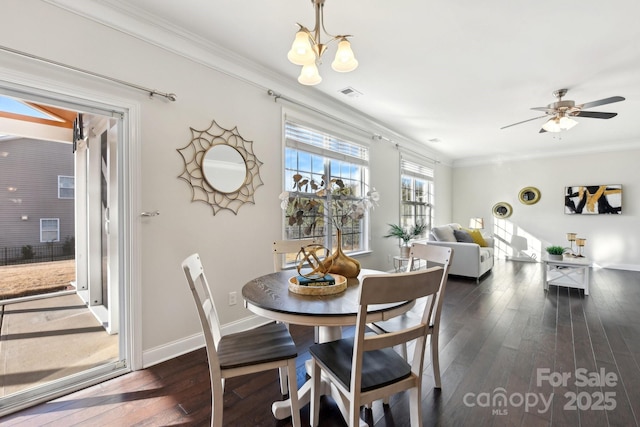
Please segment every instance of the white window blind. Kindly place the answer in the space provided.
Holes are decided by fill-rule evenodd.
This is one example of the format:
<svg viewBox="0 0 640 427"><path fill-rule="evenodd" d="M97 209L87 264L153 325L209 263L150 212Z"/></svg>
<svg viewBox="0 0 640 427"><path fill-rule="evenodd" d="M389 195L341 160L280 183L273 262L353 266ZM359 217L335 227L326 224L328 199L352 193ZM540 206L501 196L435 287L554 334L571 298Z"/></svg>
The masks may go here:
<svg viewBox="0 0 640 427"><path fill-rule="evenodd" d="M287 121L285 124L285 142L288 147L297 148L316 154L333 158L347 160L354 163L363 164L368 164L369 158L369 148L362 145L341 139L321 131L315 130L293 122Z"/></svg>

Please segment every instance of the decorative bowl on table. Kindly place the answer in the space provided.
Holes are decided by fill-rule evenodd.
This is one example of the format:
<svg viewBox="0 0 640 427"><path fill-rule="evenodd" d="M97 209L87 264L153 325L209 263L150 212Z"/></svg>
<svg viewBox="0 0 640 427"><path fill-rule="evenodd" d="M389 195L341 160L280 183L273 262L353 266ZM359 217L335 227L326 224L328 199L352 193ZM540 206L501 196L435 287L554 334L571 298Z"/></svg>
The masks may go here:
<svg viewBox="0 0 640 427"><path fill-rule="evenodd" d="M329 295L343 292L347 287L347 280L344 276L332 273L328 273L334 281L325 281L321 278L307 282L303 280L305 276L294 276L289 279L289 286L288 284L289 291L299 294L306 295Z"/></svg>

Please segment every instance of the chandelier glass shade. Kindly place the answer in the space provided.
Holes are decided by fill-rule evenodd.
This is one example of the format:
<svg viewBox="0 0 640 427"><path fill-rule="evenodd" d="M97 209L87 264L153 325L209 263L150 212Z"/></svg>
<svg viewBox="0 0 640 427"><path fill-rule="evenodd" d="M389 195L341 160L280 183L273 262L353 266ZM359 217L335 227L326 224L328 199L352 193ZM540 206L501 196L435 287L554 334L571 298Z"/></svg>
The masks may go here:
<svg viewBox="0 0 640 427"><path fill-rule="evenodd" d="M542 126L543 129L548 132L559 132L573 128L578 122L566 116L564 112L559 112L558 114L550 119L545 123Z"/></svg>
<svg viewBox="0 0 640 427"><path fill-rule="evenodd" d="M301 74L298 78L299 83L306 85L315 85L321 82L322 78L319 73L317 65L321 64L321 59L327 48L328 44L337 41L338 43L336 54L332 64L333 71L342 72L349 72L354 70L358 67L358 62L355 57L348 39L349 35L342 35L332 36L324 29L323 14L324 0L312 0L315 10L315 16L316 20L314 29L311 31L304 26L300 24L293 43L287 57L291 63L302 66ZM324 45L321 40L321 32L323 32L330 38Z"/></svg>

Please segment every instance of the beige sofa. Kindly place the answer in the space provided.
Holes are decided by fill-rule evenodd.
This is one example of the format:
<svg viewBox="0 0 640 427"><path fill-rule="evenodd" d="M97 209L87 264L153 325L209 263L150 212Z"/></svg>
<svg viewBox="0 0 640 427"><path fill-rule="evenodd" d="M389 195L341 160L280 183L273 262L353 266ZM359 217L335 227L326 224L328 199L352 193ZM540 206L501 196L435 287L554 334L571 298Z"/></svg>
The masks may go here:
<svg viewBox="0 0 640 427"><path fill-rule="evenodd" d="M481 244L483 239L486 246L482 246L474 241L469 241L470 234L457 223L454 223L432 228L426 243L429 245L445 246L453 249L454 253L453 261L448 274L454 275L475 278L478 283L480 278L492 269L494 262L494 238L486 235L482 235Z"/></svg>

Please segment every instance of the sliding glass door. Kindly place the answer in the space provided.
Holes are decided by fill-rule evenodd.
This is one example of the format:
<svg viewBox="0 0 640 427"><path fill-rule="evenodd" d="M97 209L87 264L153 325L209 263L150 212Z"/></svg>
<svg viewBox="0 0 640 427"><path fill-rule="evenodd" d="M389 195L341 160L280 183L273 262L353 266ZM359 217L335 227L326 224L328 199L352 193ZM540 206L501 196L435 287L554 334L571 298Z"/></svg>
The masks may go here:
<svg viewBox="0 0 640 427"><path fill-rule="evenodd" d="M126 113L101 108L93 103L63 101L40 93L19 92L0 86L0 96L11 100L4 104L0 101L0 176L4 198L0 204L0 226L13 232L0 235L0 252L7 254L17 247L21 250L0 262L0 276L16 278L7 272L26 271L27 283L33 283L35 267L45 270L44 280L55 280L54 264L59 261L57 253L61 251L72 265L72 278L60 289L50 286L38 291L29 290L23 294L10 294L1 300L0 358L11 371L0 373L0 416L129 371L127 360L127 317L123 264L126 241L123 225L124 202L121 191L128 179L121 164L123 145L123 125ZM16 107L14 101L27 108L23 112L5 111ZM50 250L41 258L36 249L43 245ZM46 118L38 117L29 109L46 113ZM8 281L6 286L18 285L18 278Z"/></svg>

